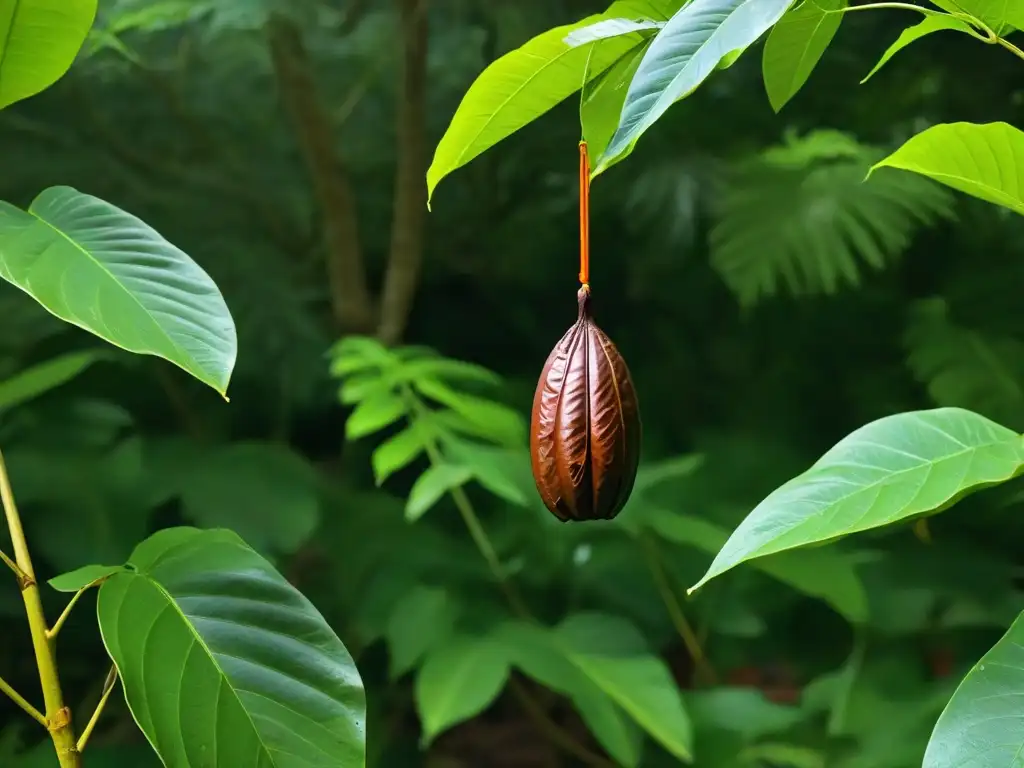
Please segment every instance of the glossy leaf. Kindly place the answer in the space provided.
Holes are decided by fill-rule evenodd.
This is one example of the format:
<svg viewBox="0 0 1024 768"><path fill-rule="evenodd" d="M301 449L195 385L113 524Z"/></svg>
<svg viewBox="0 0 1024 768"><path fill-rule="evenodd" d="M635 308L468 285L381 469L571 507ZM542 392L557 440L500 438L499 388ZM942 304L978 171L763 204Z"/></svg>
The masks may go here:
<svg viewBox="0 0 1024 768"><path fill-rule="evenodd" d="M399 433L389 438L374 450L371 459L376 485L380 486L390 475L402 469L411 463L425 450L426 442L425 425L414 423Z"/></svg>
<svg viewBox="0 0 1024 768"><path fill-rule="evenodd" d="M487 637L458 636L430 651L416 678L415 697L423 728L423 741L428 743L440 733L453 725L470 718L487 708L503 689L509 674L509 664L502 646Z"/></svg>
<svg viewBox="0 0 1024 768"><path fill-rule="evenodd" d="M637 768L640 762L642 747L642 734L633 721L603 690L570 660L560 647L553 631L535 624L523 622L509 622L498 629L494 636L505 646L510 663L543 685L569 698L586 724L600 743L617 762L627 768Z"/></svg>
<svg viewBox="0 0 1024 768"><path fill-rule="evenodd" d="M672 104L698 87L715 69L726 54L746 48L754 42L784 14L792 0L760 0L754 3L743 0L692 0L673 16L651 44L639 66L627 93L618 127L594 171L596 175L629 154L640 136L664 114Z"/></svg>
<svg viewBox="0 0 1024 768"><path fill-rule="evenodd" d="M595 165L615 132L629 86L651 40L643 39L622 55L616 63L596 78L590 78L584 87L581 99L580 116L583 137L587 144L587 151L591 166Z"/></svg>
<svg viewBox="0 0 1024 768"><path fill-rule="evenodd" d="M97 0L0 0L0 109L20 100L36 94L51 86L67 72L86 39L97 12Z"/></svg>
<svg viewBox="0 0 1024 768"><path fill-rule="evenodd" d="M664 22L649 20L635 20L619 18L604 18L599 21L584 27L578 27L572 30L565 38L566 43L574 47L636 32L657 30L664 26Z"/></svg>
<svg viewBox="0 0 1024 768"><path fill-rule="evenodd" d="M1024 685L1024 613L1015 620L1007 632L966 675L936 723L925 754L923 768L960 768L990 766L1016 766L1024 752L1024 725L1020 717L1020 701Z"/></svg>
<svg viewBox="0 0 1024 768"><path fill-rule="evenodd" d="M461 465L445 464L438 464L430 467L415 482L408 497L405 509L405 515L408 521L416 521L439 501L447 492L468 482L472 477L473 473L469 468Z"/></svg>
<svg viewBox="0 0 1024 768"><path fill-rule="evenodd" d="M106 578L122 570L120 566L87 565L70 572L60 575L49 580L48 584L54 589L61 592L75 592Z"/></svg>
<svg viewBox="0 0 1024 768"><path fill-rule="evenodd" d="M36 365L18 373L0 382L0 411L12 408L43 394L52 389L58 387L76 377L95 362L106 356L97 350L86 351L69 353Z"/></svg>
<svg viewBox="0 0 1024 768"><path fill-rule="evenodd" d="M772 29L764 47L762 63L763 78L771 106L777 112L802 88L838 30L844 15L838 12L846 7L846 0L804 0L787 12Z"/></svg>
<svg viewBox="0 0 1024 768"><path fill-rule="evenodd" d="M230 531L177 528L160 531L136 547L126 568L110 576L100 588L97 610L104 643L118 669L132 715L168 768L208 765L296 768L363 765L365 749L365 700L361 681L350 655L316 609L260 556Z"/></svg>
<svg viewBox="0 0 1024 768"><path fill-rule="evenodd" d="M67 187L51 187L40 194L26 212L6 203L0 203L0 276L25 291L56 316L129 351L163 357L224 395L235 363L237 344L233 320L216 285L196 263L139 219L99 199Z"/></svg>
<svg viewBox="0 0 1024 768"><path fill-rule="evenodd" d="M1024 445L1019 435L977 414L957 408L902 413L882 418L853 432L828 451L809 470L775 490L746 517L719 552L706 574L690 591L746 560L811 544L827 542L849 534L891 524L904 519L942 510L969 492L1014 478L1024 466Z"/></svg>
<svg viewBox="0 0 1024 768"><path fill-rule="evenodd" d="M402 398L399 394L389 391L384 391L361 400L346 422L345 430L346 438L353 440L372 434L385 428L396 422L406 414L406 405Z"/></svg>
<svg viewBox="0 0 1024 768"><path fill-rule="evenodd" d="M687 762L692 759L692 728L679 691L669 669L662 660L648 651L642 636L630 623L617 617L593 613L572 615L556 629L557 642L570 661L621 707L646 731L674 756Z"/></svg>
<svg viewBox="0 0 1024 768"><path fill-rule="evenodd" d="M970 33L972 28L969 24L948 14L928 14L921 22L904 30L897 39L885 52L869 73L862 79L861 84L866 82L899 51L921 38L932 33L945 30L953 30L965 33Z"/></svg>
<svg viewBox="0 0 1024 768"><path fill-rule="evenodd" d="M973 124L963 122L936 125L913 136L893 153L872 168L891 167L921 174L958 190L1024 215L1024 187L1021 182L1024 177L1024 133L1006 123Z"/></svg>

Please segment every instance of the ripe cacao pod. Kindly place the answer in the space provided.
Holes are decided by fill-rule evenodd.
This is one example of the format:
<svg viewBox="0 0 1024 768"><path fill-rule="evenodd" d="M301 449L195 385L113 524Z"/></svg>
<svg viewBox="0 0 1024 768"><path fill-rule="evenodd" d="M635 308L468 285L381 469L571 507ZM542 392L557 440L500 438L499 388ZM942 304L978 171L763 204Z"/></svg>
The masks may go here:
<svg viewBox="0 0 1024 768"><path fill-rule="evenodd" d="M549 510L562 522L614 518L626 503L634 485L640 453L641 425L636 394L627 365L610 339L594 322L591 315L589 286L583 285L578 294L579 313L577 320L552 350L543 368L537 387L533 404L530 432L532 471L540 496Z"/></svg>

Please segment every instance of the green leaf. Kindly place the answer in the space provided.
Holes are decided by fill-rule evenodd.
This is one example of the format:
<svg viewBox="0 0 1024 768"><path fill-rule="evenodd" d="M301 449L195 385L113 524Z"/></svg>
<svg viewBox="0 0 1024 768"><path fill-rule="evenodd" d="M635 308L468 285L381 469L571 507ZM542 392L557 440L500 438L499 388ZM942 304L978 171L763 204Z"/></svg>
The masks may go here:
<svg viewBox="0 0 1024 768"><path fill-rule="evenodd" d="M564 40L572 31L587 27L607 17L595 14L575 24L555 28L541 34L490 64L469 88L436 149L432 163L427 173L428 203L441 179L549 110L581 88L589 59L589 77L595 77L611 66L640 40L644 33L635 32L605 40L599 46L594 43L573 47Z"/></svg>
<svg viewBox="0 0 1024 768"><path fill-rule="evenodd" d="M432 379L424 378L416 381L415 386L426 397L448 407L470 423L480 434L495 442L512 447L525 445L527 438L526 423L522 416L516 411L500 403L456 391L442 382Z"/></svg>
<svg viewBox="0 0 1024 768"><path fill-rule="evenodd" d="M184 477L180 478L184 513L192 521L209 528L226 527L236 532L258 551L265 553L294 553L312 536L320 520L320 504L315 471L304 457L283 445L251 441L225 445L208 454L202 454Z"/></svg>
<svg viewBox="0 0 1024 768"><path fill-rule="evenodd" d="M968 493L1015 477L1024 465L1024 448L1020 435L977 414L956 407L894 414L865 425L844 438L804 473L780 487L757 506L732 534L706 573L690 592L744 561L806 545L827 542L849 534L890 524L907 518L940 511Z"/></svg>
<svg viewBox="0 0 1024 768"><path fill-rule="evenodd" d="M779 743L765 743L749 747L741 753L740 758L746 765L757 766L767 765L779 768L825 768L827 763L825 754L818 750L799 745Z"/></svg>
<svg viewBox="0 0 1024 768"><path fill-rule="evenodd" d="M229 531L176 528L158 532L137 547L124 571L111 575L100 588L97 610L104 643L118 669L132 715L168 768L208 765L313 766L363 766L365 750L365 698L359 675L348 652L314 606L239 538Z"/></svg>
<svg viewBox="0 0 1024 768"><path fill-rule="evenodd" d="M532 623L510 622L499 627L493 636L505 646L510 663L546 687L570 698L581 717L601 744L616 761L627 768L637 768L640 762L642 747L642 735L632 720L585 674L571 662L559 646L552 631Z"/></svg>
<svg viewBox="0 0 1024 768"><path fill-rule="evenodd" d="M725 54L748 47L783 15L793 0L692 0L673 16L651 43L629 87L617 129L594 171L595 175L628 155L641 135L665 113L671 105L691 92L713 72Z"/></svg>
<svg viewBox="0 0 1024 768"><path fill-rule="evenodd" d="M871 170L888 167L914 172L981 199L1010 209L1024 215L1024 189L1021 184L1024 174L1024 133L1004 122L981 124L960 122L933 126L912 137L891 155L876 164Z"/></svg>
<svg viewBox="0 0 1024 768"><path fill-rule="evenodd" d="M846 0L804 0L800 4L786 12L770 32L763 51L762 66L764 84L772 107L777 113L803 87L838 30L844 15L839 12L847 6Z"/></svg>
<svg viewBox="0 0 1024 768"><path fill-rule="evenodd" d="M471 469L472 477L490 492L511 503L523 506L529 505L528 495L534 489L525 489L516 482L518 475L514 470L517 463L528 463L529 459L525 449L510 449L496 448L455 438L446 438L444 442L447 454L459 465Z"/></svg>
<svg viewBox="0 0 1024 768"><path fill-rule="evenodd" d="M421 658L440 643L446 640L453 634L458 609L446 590L435 587L417 586L399 601L389 619L386 631L390 661L390 674L392 679L397 679L413 668Z"/></svg>
<svg viewBox="0 0 1024 768"><path fill-rule="evenodd" d="M931 0L935 5L950 13L966 13L982 21L998 35L1004 36L1014 29L1024 29L1024 6L1015 0Z"/></svg>
<svg viewBox="0 0 1024 768"><path fill-rule="evenodd" d="M584 87L581 98L580 115L583 137L587 144L588 157L592 166L596 165L598 159L604 151L615 132L629 86L651 40L643 39L622 55L616 63L596 78L590 78Z"/></svg>
<svg viewBox="0 0 1024 768"><path fill-rule="evenodd" d="M83 588L123 570L121 566L87 565L70 572L60 575L49 580L48 584L57 591L64 592L76 592Z"/></svg>
<svg viewBox="0 0 1024 768"><path fill-rule="evenodd" d="M405 516L410 522L417 520L440 500L445 493L468 482L472 477L472 470L462 465L442 464L430 466L415 482L410 492L405 509Z"/></svg>
<svg viewBox="0 0 1024 768"><path fill-rule="evenodd" d="M634 20L618 18L605 18L587 26L574 28L564 39L567 44L574 47L629 34L635 32L658 30L665 26L663 22L648 20Z"/></svg>
<svg viewBox="0 0 1024 768"><path fill-rule="evenodd" d="M647 651L643 638L635 627L623 619L607 615L590 613L571 616L556 629L557 642L569 659L643 728L674 756L688 762L692 760L692 729L681 696L670 671L663 661Z"/></svg>
<svg viewBox="0 0 1024 768"><path fill-rule="evenodd" d="M447 728L472 717L487 708L503 689L509 674L509 664L502 646L487 637L457 636L437 647L429 653L418 673L415 686L415 698L423 729L423 741L427 743Z"/></svg>
<svg viewBox="0 0 1024 768"><path fill-rule="evenodd" d="M492 385L499 385L503 382L500 376L486 368L469 362L446 358L437 357L413 360L404 364L402 368L403 377L408 380L416 380L423 377L430 377L450 381L469 381Z"/></svg>
<svg viewBox="0 0 1024 768"><path fill-rule="evenodd" d="M34 95L51 86L67 72L84 42L96 16L98 0L0 0L0 109L20 100Z"/></svg>
<svg viewBox="0 0 1024 768"><path fill-rule="evenodd" d="M869 73L861 80L862 84L872 77L895 54L917 40L931 33L946 30L953 30L968 33L972 32L972 27L964 21L948 14L928 14L924 20L917 24L904 30L897 39L885 52Z"/></svg>
<svg viewBox="0 0 1024 768"><path fill-rule="evenodd" d="M418 457L425 449L427 443L426 426L415 422L401 432L391 437L374 450L371 459L376 485L379 487L391 474L404 468Z"/></svg>
<svg viewBox="0 0 1024 768"><path fill-rule="evenodd" d="M389 391L385 391L363 399L357 406L346 422L345 431L347 440L355 440L376 432L389 426L407 414L404 400L399 394Z"/></svg>
<svg viewBox="0 0 1024 768"><path fill-rule="evenodd" d="M0 411L7 410L30 400L73 379L96 361L108 356L97 350L90 350L65 354L31 367L7 379L0 382Z"/></svg>
<svg viewBox="0 0 1024 768"><path fill-rule="evenodd" d="M688 710L699 731L709 727L736 732L742 735L745 740L754 740L787 730L808 719L812 714L801 708L781 705L766 699L763 692L756 689L721 687L711 690L688 692L685 699Z"/></svg>
<svg viewBox="0 0 1024 768"><path fill-rule="evenodd" d="M40 194L26 212L6 203L0 203L0 276L32 296L53 314L131 352L159 356L178 366L224 395L235 363L237 346L234 324L218 287L196 263L139 219L99 199L67 187L51 187Z"/></svg>
<svg viewBox="0 0 1024 768"><path fill-rule="evenodd" d="M1024 748L1024 728L1021 721L1019 704L1024 685L1024 614L1021 614L1006 633L966 675L937 721L925 754L923 768L964 768L968 766L1013 766L1019 764Z"/></svg>

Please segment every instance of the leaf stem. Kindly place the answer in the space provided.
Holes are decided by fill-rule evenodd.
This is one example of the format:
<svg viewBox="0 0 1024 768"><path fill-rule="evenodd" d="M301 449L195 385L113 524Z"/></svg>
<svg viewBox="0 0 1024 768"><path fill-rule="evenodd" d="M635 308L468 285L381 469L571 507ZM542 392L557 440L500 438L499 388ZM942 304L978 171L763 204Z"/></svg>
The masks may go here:
<svg viewBox="0 0 1024 768"><path fill-rule="evenodd" d="M1008 50L1016 56L1024 61L1024 50L1004 39L999 37L996 42L999 45Z"/></svg>
<svg viewBox="0 0 1024 768"><path fill-rule="evenodd" d="M118 676L116 666L112 665L104 683L103 690L99 701L95 709L76 744L76 749L78 753L84 752L87 743L97 723L114 688Z"/></svg>
<svg viewBox="0 0 1024 768"><path fill-rule="evenodd" d="M46 633L47 639L51 641L55 639L63 625L69 616L73 608L82 595L93 585L89 584L79 589L71 599L53 626Z"/></svg>
<svg viewBox="0 0 1024 768"><path fill-rule="evenodd" d="M0 676L0 691L9 697L15 703L38 722L45 727L47 725L45 716L36 708L23 697L14 690L13 687Z"/></svg>
<svg viewBox="0 0 1024 768"><path fill-rule="evenodd" d="M47 637L48 629L39 590L20 517L15 502L3 456L0 452L0 501L3 507L14 551L16 564L22 573L19 583L28 621L43 694L45 709L45 722L55 748L61 768L81 768L81 760L77 749L70 709L65 705L56 664L54 646Z"/></svg>
<svg viewBox="0 0 1024 768"><path fill-rule="evenodd" d="M717 675L707 659L697 635L687 619L667 577L661 560L661 556L656 543L647 533L641 533L640 541L644 550L645 558L659 593L674 626L692 659L699 676L706 682L713 685L717 682Z"/></svg>

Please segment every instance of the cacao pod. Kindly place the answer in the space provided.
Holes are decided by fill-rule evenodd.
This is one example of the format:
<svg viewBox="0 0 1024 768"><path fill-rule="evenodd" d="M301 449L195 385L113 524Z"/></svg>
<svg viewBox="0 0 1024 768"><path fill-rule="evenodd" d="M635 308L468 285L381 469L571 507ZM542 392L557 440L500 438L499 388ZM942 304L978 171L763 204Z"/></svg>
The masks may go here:
<svg viewBox="0 0 1024 768"><path fill-rule="evenodd" d="M548 357L539 379L533 403L530 434L532 471L540 496L549 510L562 522L614 518L626 503L634 485L640 453L641 425L636 394L627 365L611 340L594 322L591 315L589 286L583 285L578 294L579 314L576 322L556 345Z"/></svg>

